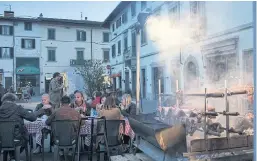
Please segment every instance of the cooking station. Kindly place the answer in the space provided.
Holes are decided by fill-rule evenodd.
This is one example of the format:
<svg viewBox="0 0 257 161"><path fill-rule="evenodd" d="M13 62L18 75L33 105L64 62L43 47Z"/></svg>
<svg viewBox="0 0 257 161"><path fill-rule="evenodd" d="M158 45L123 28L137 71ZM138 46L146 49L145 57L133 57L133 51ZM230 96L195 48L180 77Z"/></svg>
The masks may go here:
<svg viewBox="0 0 257 161"><path fill-rule="evenodd" d="M130 124L136 135L136 140L134 145L154 160L158 161L207 160L222 160L227 161L233 159L233 161L238 160L253 160L253 128L250 134L244 131L240 131L230 126L230 117L239 117L239 112L230 112L228 97L230 96L250 94L248 90L240 90L228 91L225 81L225 87L224 92L209 92L208 94L206 87L204 93L194 93L182 94L182 92L177 93L177 104L175 108L170 108L167 113L169 120L163 118L163 111L152 114L141 114L129 117ZM204 97L204 111L198 112L190 111L190 115L186 115L186 112L179 108L180 99L185 97ZM216 111L207 107L207 98L220 98L224 99L225 108L224 111ZM221 123L211 121L218 116L226 117L225 126L224 128ZM188 136L193 136L195 132L202 133L203 138L193 139L188 142ZM160 94L159 101L161 100L161 94ZM225 136L221 135L225 132Z"/></svg>

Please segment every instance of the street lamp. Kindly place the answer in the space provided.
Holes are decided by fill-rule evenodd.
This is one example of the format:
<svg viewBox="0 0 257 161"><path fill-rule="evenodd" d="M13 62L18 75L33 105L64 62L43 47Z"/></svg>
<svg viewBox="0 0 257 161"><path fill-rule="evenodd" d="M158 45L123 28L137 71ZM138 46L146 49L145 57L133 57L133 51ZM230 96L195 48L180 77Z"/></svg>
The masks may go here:
<svg viewBox="0 0 257 161"><path fill-rule="evenodd" d="M144 28L145 25L148 18L150 14L149 12L142 12L138 14L136 28L136 55L137 53L136 61L137 59L136 68L136 88L136 108L137 106L136 114L138 115L140 111L140 45L140 29Z"/></svg>

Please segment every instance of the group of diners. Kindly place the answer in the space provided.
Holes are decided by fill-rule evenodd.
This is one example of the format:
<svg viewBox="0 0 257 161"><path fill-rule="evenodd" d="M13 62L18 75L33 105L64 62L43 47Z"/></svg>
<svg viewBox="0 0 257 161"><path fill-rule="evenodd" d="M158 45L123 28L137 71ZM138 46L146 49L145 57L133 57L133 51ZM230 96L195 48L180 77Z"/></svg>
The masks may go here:
<svg viewBox="0 0 257 161"><path fill-rule="evenodd" d="M60 101L60 105L59 108L54 108L57 106L52 106L50 95L46 94L43 94L41 103L37 105L33 113L22 106L16 103L17 99L16 95L12 93L7 93L1 98L2 104L0 108L0 121L17 121L20 125L21 128L15 130L15 138L21 140L21 152L23 151L25 146L29 140L29 134L24 123L24 119L30 122L38 121L39 120L44 122L46 126L51 126L54 121L65 120L79 120L84 117L90 116L91 117L102 117L104 116L106 120L119 120L123 119L129 115L136 115L136 108L135 104L131 100L131 96L128 94L124 94L122 97L121 103L116 103L118 99L113 94L107 95L101 95L100 92L96 92L92 101L88 101L85 95L80 91L75 91L73 95L67 96L63 96ZM33 152L34 154L41 153L41 145L37 145ZM123 135L124 144L128 144L130 140L129 136ZM9 155L11 161L15 161L14 158L14 151L8 151ZM51 132L54 133L54 129L51 129ZM74 132L77 130L75 128Z"/></svg>

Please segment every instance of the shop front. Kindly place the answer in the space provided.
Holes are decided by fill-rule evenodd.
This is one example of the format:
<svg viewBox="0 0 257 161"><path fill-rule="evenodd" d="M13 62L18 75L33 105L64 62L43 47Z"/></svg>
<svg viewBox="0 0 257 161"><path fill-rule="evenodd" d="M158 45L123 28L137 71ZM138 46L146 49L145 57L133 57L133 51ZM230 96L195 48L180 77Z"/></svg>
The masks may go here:
<svg viewBox="0 0 257 161"><path fill-rule="evenodd" d="M37 95L41 94L40 93L40 75L39 62L39 58L16 58L16 89L23 88L27 86L32 86L34 94Z"/></svg>

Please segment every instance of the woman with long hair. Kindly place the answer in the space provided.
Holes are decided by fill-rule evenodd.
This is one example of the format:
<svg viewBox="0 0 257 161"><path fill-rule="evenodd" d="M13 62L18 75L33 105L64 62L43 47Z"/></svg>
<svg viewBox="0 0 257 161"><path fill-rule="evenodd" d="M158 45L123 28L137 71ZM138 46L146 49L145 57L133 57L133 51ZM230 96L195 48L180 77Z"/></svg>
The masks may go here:
<svg viewBox="0 0 257 161"><path fill-rule="evenodd" d="M119 107L120 107L121 112L123 116L134 115L136 115L136 105L132 102L132 98L131 98L130 94L125 94L122 96L122 100Z"/></svg>
<svg viewBox="0 0 257 161"><path fill-rule="evenodd" d="M73 108L82 114L86 116L90 116L91 112L91 108L89 104L86 103L83 93L79 91L78 90L75 94L75 101L72 103L71 103L70 107Z"/></svg>
<svg viewBox="0 0 257 161"><path fill-rule="evenodd" d="M110 97L107 97L104 103L103 108L103 109L99 111L98 115L99 117L106 116L104 117L108 120L117 120L122 119L122 117L121 113L119 109L116 105L115 99L113 97L109 96Z"/></svg>

